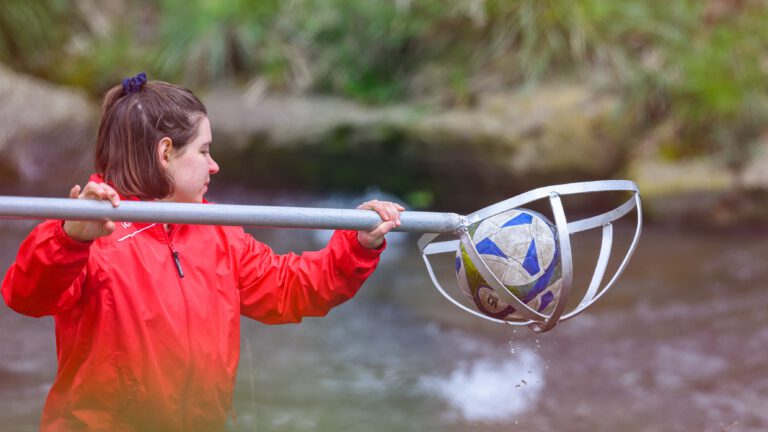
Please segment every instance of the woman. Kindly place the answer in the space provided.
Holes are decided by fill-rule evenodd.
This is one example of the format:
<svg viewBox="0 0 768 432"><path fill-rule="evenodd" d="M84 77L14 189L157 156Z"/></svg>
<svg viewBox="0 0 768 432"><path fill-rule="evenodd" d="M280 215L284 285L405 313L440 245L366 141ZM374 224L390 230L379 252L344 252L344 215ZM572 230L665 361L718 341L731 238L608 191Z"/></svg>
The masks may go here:
<svg viewBox="0 0 768 432"><path fill-rule="evenodd" d="M376 211L384 221L372 231L337 231L323 250L296 255L277 255L238 227L157 224L104 221L44 221L25 239L1 286L4 299L13 310L33 317L54 315L59 367L42 415L41 429L53 431L84 430L194 430L207 431L224 429L231 403L239 356L239 326L240 314L270 324L298 322L305 316L323 316L333 307L351 298L374 270L384 246L384 235L399 224L400 205L372 200L357 207ZM211 176L220 169L211 156L211 130L205 107L189 90L164 82L148 81L142 73L109 90L104 99L94 156L96 172L84 188L74 186L70 198L108 200L116 207L124 199L203 203Z"/></svg>

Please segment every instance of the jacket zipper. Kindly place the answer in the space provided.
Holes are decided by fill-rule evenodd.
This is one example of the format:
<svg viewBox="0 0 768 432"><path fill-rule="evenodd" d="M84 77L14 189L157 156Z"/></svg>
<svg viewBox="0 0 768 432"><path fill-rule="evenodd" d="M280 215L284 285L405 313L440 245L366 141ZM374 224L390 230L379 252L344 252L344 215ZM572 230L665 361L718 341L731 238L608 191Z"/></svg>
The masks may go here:
<svg viewBox="0 0 768 432"><path fill-rule="evenodd" d="M170 243L172 254L178 274L180 278L184 278L184 275L180 260L178 251L176 251L172 243Z"/></svg>
<svg viewBox="0 0 768 432"><path fill-rule="evenodd" d="M184 278L184 274L180 259L180 254L175 248L172 242L171 237L173 227L168 229L164 231L171 253L177 272L180 278Z"/></svg>

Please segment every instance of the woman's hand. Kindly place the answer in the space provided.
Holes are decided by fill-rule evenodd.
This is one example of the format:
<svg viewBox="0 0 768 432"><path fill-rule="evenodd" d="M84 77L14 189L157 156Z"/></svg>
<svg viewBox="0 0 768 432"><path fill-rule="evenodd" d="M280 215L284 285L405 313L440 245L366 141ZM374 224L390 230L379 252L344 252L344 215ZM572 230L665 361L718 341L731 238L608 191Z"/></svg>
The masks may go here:
<svg viewBox="0 0 768 432"><path fill-rule="evenodd" d="M64 222L63 228L67 235L78 241L87 242L103 236L107 236L113 232L115 228L114 222L110 220L96 221L71 221L69 220ZM79 185L75 185L70 192L69 197L75 199L109 200L113 207L118 207L120 200L118 193L110 186L104 183L88 182L82 192Z"/></svg>
<svg viewBox="0 0 768 432"><path fill-rule="evenodd" d="M358 231L357 237L360 244L369 249L375 249L381 246L385 235L393 229L401 224L400 219L400 212L406 210L401 205L387 201L371 200L358 206L357 209L366 209L376 211L383 221L377 227L370 231Z"/></svg>

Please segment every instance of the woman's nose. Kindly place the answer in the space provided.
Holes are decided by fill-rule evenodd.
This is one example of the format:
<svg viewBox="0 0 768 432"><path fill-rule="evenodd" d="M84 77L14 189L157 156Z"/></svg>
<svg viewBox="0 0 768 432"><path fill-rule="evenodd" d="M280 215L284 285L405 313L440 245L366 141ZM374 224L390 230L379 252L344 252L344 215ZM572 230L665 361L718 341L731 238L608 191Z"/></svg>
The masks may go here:
<svg viewBox="0 0 768 432"><path fill-rule="evenodd" d="M215 174L219 172L219 166L212 157L211 157L209 161L209 174Z"/></svg>

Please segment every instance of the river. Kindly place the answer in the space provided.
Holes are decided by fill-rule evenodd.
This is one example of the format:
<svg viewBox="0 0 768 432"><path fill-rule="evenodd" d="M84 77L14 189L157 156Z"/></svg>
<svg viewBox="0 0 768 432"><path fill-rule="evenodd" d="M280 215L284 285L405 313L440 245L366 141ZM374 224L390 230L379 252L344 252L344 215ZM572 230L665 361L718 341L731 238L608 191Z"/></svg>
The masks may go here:
<svg viewBox="0 0 768 432"><path fill-rule="evenodd" d="M242 354L234 402L239 430L274 431L470 431L768 431L768 326L766 281L768 277L768 233L696 233L646 225L639 247L617 286L585 313L544 334L483 321L455 308L433 289L412 235L393 234L380 266L357 297L334 310L328 317L307 319L299 325L269 326L243 319L242 325ZM39 414L56 369L53 324L51 318L33 319L16 314L2 304L0 316L0 431L37 431ZM252 233L279 251L317 247L327 233L314 231L252 229ZM27 221L0 221L0 268L7 269L23 236L34 225ZM219 194L219 202L306 205L308 200L258 196L233 191ZM574 240L574 254L596 254L597 239ZM451 278L450 262L437 264L437 271ZM577 270L589 259L577 259ZM577 281L592 275L590 267Z"/></svg>

